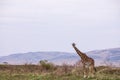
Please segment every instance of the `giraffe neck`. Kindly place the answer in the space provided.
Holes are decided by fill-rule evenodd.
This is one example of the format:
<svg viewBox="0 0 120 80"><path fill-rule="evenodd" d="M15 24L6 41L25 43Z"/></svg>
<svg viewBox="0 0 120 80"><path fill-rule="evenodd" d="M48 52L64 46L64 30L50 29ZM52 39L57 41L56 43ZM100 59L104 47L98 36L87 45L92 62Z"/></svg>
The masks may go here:
<svg viewBox="0 0 120 80"><path fill-rule="evenodd" d="M80 56L82 60L86 59L84 58L87 57L85 54L80 51L77 47L73 46L78 55Z"/></svg>

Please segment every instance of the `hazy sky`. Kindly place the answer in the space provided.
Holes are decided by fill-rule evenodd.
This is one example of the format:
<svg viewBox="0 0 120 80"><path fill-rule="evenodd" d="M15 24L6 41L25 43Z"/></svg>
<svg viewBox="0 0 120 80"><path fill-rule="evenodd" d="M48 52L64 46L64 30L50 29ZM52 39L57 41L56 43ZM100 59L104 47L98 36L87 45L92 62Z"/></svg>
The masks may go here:
<svg viewBox="0 0 120 80"><path fill-rule="evenodd" d="M92 50L100 49L113 48L120 47L120 0L0 0L0 56L16 53L32 52L41 51L54 51L71 52L75 52L71 45L74 41L77 45L77 46L81 51L86 52Z"/></svg>

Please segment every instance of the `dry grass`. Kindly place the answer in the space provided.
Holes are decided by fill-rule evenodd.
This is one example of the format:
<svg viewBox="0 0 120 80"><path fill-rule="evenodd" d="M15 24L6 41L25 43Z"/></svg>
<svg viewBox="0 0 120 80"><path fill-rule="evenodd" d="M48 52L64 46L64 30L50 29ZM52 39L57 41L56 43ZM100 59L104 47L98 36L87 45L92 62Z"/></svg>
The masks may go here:
<svg viewBox="0 0 120 80"><path fill-rule="evenodd" d="M61 66L57 66L53 64L49 63L46 63L43 65L44 64L40 65L34 65L30 64L20 65L0 65L0 80L120 80L120 68L112 68L104 66L102 66L96 67L97 71L96 76L94 78L84 79L83 77L82 66L80 65L76 65L72 66L65 64L64 64Z"/></svg>

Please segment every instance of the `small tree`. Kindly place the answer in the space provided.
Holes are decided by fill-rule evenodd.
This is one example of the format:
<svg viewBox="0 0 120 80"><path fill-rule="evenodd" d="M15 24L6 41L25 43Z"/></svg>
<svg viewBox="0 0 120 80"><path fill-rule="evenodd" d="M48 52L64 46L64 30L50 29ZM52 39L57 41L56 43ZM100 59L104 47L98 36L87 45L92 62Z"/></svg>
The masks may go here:
<svg viewBox="0 0 120 80"><path fill-rule="evenodd" d="M43 70L53 70L54 69L54 65L51 63L50 63L46 60L43 60L39 61L39 62Z"/></svg>
<svg viewBox="0 0 120 80"><path fill-rule="evenodd" d="M49 61L45 60L41 60L39 61L40 65L43 65L47 63Z"/></svg>

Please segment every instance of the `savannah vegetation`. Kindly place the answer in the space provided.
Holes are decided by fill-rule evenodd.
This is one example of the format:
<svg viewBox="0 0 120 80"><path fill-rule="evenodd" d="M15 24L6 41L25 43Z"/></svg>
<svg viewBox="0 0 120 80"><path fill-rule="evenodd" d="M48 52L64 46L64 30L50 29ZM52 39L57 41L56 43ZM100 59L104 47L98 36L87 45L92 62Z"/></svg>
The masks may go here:
<svg viewBox="0 0 120 80"><path fill-rule="evenodd" d="M48 60L43 60L41 61L40 61L38 65L28 64L21 65L17 65L1 64L0 67L0 80L120 80L120 67L103 66L96 67L97 71L95 75L95 77L91 78L83 78L82 65L80 63L76 63L76 64L71 66L71 65L64 64L60 66L58 65L54 65L54 64L47 61Z"/></svg>

